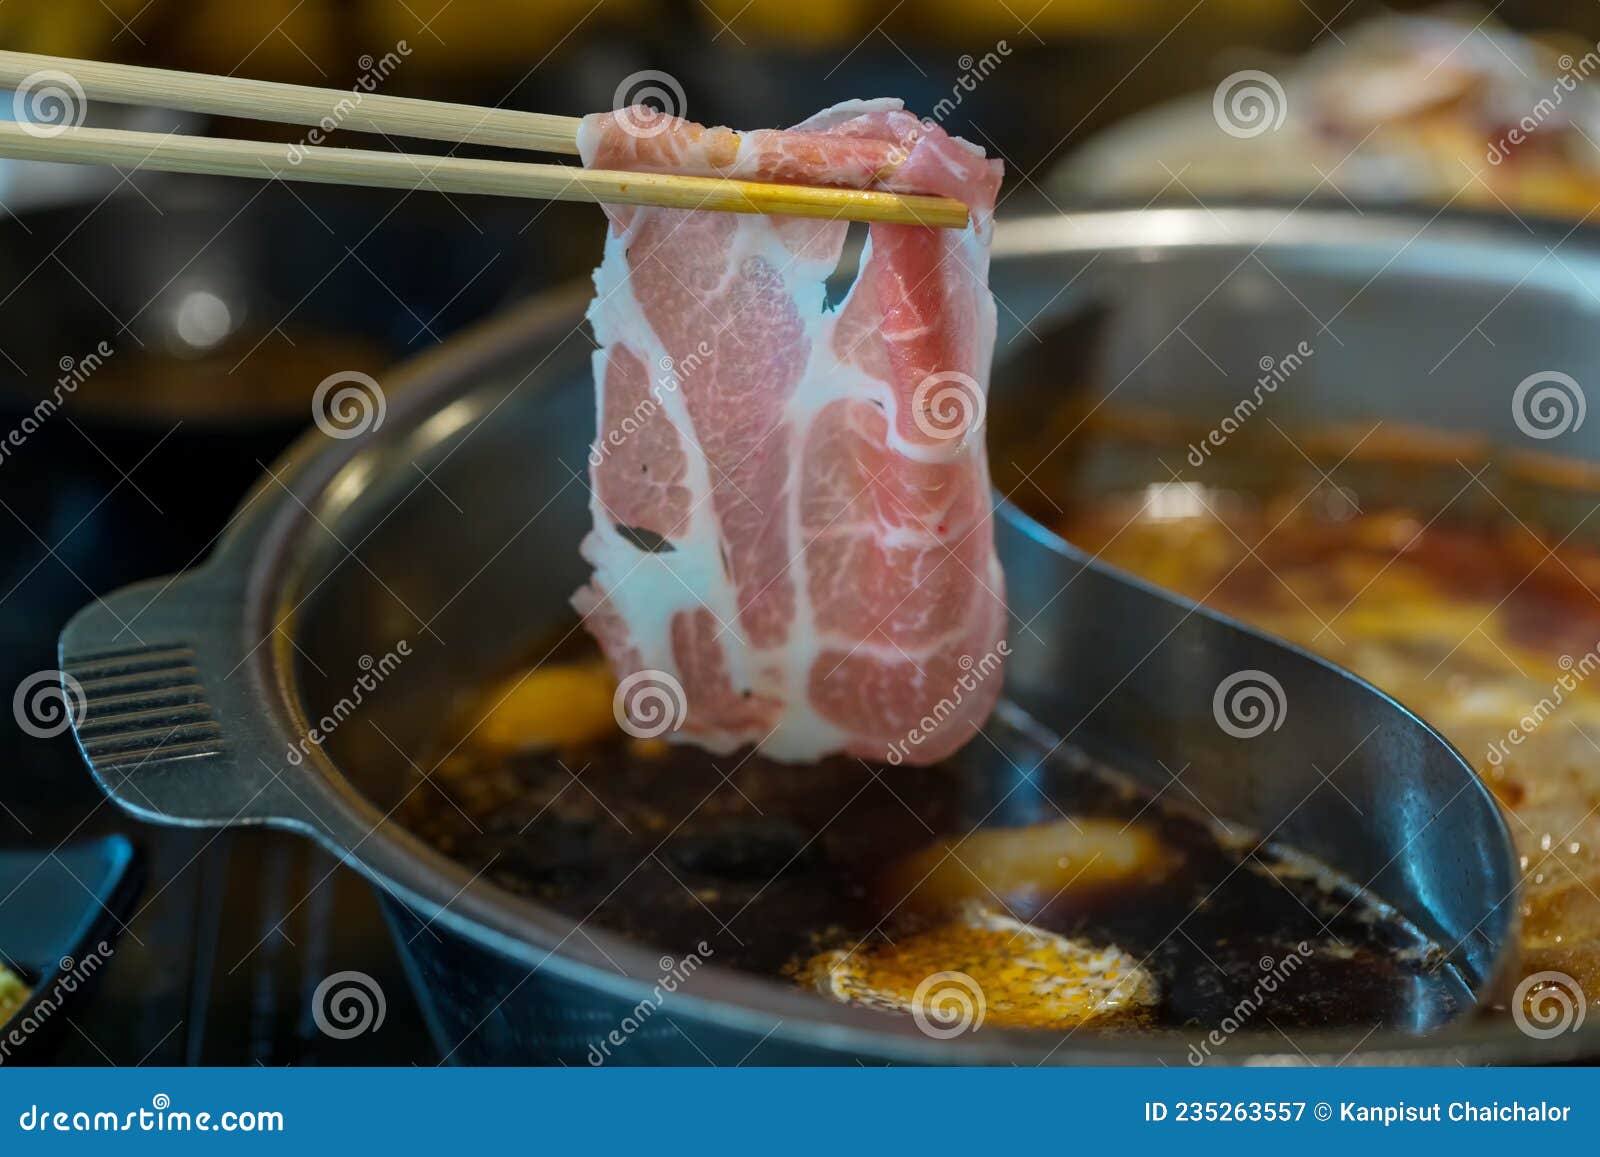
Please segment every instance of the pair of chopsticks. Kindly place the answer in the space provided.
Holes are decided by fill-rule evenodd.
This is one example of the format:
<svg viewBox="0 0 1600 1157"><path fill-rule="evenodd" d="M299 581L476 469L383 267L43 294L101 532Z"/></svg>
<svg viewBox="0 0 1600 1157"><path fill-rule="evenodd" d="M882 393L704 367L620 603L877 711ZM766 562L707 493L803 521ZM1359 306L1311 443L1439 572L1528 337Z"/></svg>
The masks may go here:
<svg viewBox="0 0 1600 1157"><path fill-rule="evenodd" d="M133 167L150 170L412 189L426 186L445 193L478 194L962 228L967 223L968 208L949 198L672 175L586 169L574 166L421 155L309 145L295 146L293 163L288 145L264 142L65 126L40 126L0 121L0 157ZM578 118L15 52L0 51L0 86L18 89L21 98L32 85L51 85L50 72L71 77L87 99L311 126L339 116L337 128L461 143L576 155Z"/></svg>

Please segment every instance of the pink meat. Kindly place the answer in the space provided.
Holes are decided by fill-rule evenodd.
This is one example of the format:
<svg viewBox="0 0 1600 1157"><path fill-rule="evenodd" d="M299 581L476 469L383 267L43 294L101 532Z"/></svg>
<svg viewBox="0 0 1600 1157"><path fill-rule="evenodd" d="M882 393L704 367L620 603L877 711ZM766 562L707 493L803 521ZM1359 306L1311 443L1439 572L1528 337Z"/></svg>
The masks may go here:
<svg viewBox="0 0 1600 1157"><path fill-rule="evenodd" d="M837 310L825 309L824 283L840 261L848 227L841 223L616 206L589 316L595 334L599 432L590 456L594 528L582 546L594 577L573 599L622 680L682 690L677 737L722 753L753 744L771 757L800 762L840 752L895 763L934 763L972 738L999 695L1006 620L1002 575L994 549L982 419L995 332L994 302L987 288L989 220L1001 177L1001 164L887 101L840 104L791 129L742 133L700 126L639 108L585 118L579 143L585 165L947 195L971 205L974 223L962 231L874 224L855 284Z"/></svg>

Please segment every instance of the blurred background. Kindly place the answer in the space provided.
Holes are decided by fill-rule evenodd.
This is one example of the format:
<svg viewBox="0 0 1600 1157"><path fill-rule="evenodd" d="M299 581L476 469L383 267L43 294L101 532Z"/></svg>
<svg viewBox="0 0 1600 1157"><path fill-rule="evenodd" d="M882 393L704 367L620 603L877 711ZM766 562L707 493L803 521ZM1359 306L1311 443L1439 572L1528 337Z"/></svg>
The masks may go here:
<svg viewBox="0 0 1600 1157"><path fill-rule="evenodd" d="M687 117L744 128L788 123L844 98L895 95L1007 162L1004 214L1098 202L1202 201L1222 196L1404 201L1584 220L1597 202L1600 115L1578 91L1599 63L1600 8L1548 1L1448 9L1346 0L557 0L7 0L0 8L0 48L569 114L609 109L637 74L658 70L681 87ZM203 558L246 488L308 422L310 393L328 373L354 369L374 375L514 300L586 274L600 254L601 217L590 207L195 178L0 161L0 428L17 429L66 378L74 382L60 413L0 457L0 689L56 666L54 640L67 617L99 593ZM43 919L5 894L49 878L88 924L63 917L65 942L92 925L119 945L94 997L59 1018L35 1055L82 1063L291 1063L350 1062L431 1063L436 1060L367 888L302 842L257 834L160 831L126 822L99 799L66 734L22 728L0 711L0 914L0 952L8 924ZM309 992L328 973L355 966L378 975L391 1002L385 1033L332 1043L311 1024ZM302 130L91 104L87 123L295 141ZM86 880L73 851L121 832L138 855ZM1229 80L1266 74L1265 109L1232 103ZM1527 143L1503 144L1538 101L1564 91ZM448 146L343 134L330 143L443 152ZM1276 100L1312 113L1267 130ZM26 101L2 100L0 116L32 117ZM1229 152L1268 131L1268 147Z"/></svg>

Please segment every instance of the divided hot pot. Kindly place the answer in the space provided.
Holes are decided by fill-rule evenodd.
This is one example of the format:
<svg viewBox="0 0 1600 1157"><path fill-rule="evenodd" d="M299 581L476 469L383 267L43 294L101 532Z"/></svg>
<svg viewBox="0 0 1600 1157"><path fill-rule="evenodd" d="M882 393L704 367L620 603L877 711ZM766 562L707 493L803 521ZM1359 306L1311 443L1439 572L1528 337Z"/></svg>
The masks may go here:
<svg viewBox="0 0 1600 1157"><path fill-rule="evenodd" d="M62 669L85 689L76 735L96 780L124 808L152 822L200 826L273 825L316 840L377 887L445 1058L455 1063L593 1062L593 1049L631 1016L637 1022L609 1062L1185 1063L1194 1034L1051 1034L995 1027L938 1040L908 1018L827 1001L787 979L723 967L713 954L673 987L661 1018L636 1015L700 942L644 942L509 891L418 837L400 809L445 718L471 692L515 665L533 640L571 626L568 597L585 575L576 548L587 524L586 457L595 422L582 291L527 303L415 360L383 383L383 418L352 439L311 431L261 479L201 567L127 588L84 609L61 636ZM1273 417L1289 430L1373 418L1510 442L1519 436L1509 394L1533 370L1593 364L1600 248L1487 219L1255 208L1101 211L1011 219L999 226L993 276L1002 327L989 419L996 480L1007 491L1006 441L1056 406L1157 409L1213 428L1260 375L1261 358L1315 344ZM1038 728L1086 760L1107 763L1156 793L1183 767L1185 790L1204 808L1351 872L1438 943L1472 998L1504 1002L1517 979L1518 871L1499 806L1466 764L1425 722L1341 670L1121 573L1066 542L1006 500L996 524L1014 612L1006 707L1016 726ZM1541 1040L1470 1009L1428 1030L1311 1027L1288 1040L1265 1023L1243 1025L1216 1062L1543 1063L1600 1054L1595 1028ZM1052 818L1013 761L979 751L963 763L973 807L1011 825ZM1288 704L1280 726L1246 736L1217 727L1215 691L1235 673L1269 672ZM1600 444L1582 427L1560 449L1579 458L1600 458ZM1494 341L1459 344L1481 326Z"/></svg>

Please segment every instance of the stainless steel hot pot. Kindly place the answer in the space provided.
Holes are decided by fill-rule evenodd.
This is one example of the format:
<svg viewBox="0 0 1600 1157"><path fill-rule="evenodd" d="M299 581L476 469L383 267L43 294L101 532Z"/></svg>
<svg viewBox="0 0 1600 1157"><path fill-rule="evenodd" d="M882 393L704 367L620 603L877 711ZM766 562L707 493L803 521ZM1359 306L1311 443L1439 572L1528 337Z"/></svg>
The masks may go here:
<svg viewBox="0 0 1600 1157"><path fill-rule="evenodd" d="M391 815L450 702L522 657L531 638L560 621L583 569L575 550L587 520L584 459L594 420L582 291L541 299L419 359L388 383L383 423L358 439L309 434L257 485L203 568L126 589L80 613L62 636L62 668L90 690L78 739L98 781L122 806L157 823L282 826L318 840L378 886L443 1050L451 1061L585 1060L590 1044L616 1026L661 977L660 955L690 946L637 944L503 892L440 855L396 824ZM1532 369L1596 364L1600 250L1496 221L1318 211L1164 209L1019 218L1001 227L993 276L1003 325L991 413L997 428L1037 404L1038 376L1011 373L1041 338L1092 319L1093 342L1071 343L1082 363L1052 367L1080 389L1206 418L1227 412L1262 357L1313 335L1319 352L1303 369L1300 421L1379 416L1512 436L1508 391ZM1415 755L1434 738L1422 723L1399 713L1350 789L1368 794L1371 823L1333 829L1289 808L1268 777L1231 792L1236 818L1338 862L1369 863L1440 935L1463 943L1464 967L1486 972L1470 914L1506 933L1514 926L1512 872L1484 850L1503 834L1495 807L1478 783L1431 782ZM645 1025L615 1061L821 1061L1181 1063L1187 1041L986 1031L951 1041L929 1040L909 1020L831 1004L784 984L716 967L713 961L672 996L671 1016ZM1013 690L1048 727L1073 730L1072 742L1138 774L1158 758L1201 763L1200 795L1228 782L1230 751L1210 724L1210 692L1237 657L1175 647L1128 682L1133 698L1075 684L1067 645L1041 650L1018 638ZM1294 1052L1276 1032L1244 1033L1220 1060L1418 1062L1553 1061L1600 1053L1600 1029L1533 1041L1506 1022L1466 1019L1433 1034L1297 1033ZM1070 598L1111 598L1109 572L1006 507L998 531L1014 599L1043 605L1062 585L1054 568L1082 577ZM1337 693L1285 732L1299 744L1359 747ZM360 697L359 716L310 744L304 738L400 640L410 654ZM1379 831L1415 854L1373 862ZM1129 622L1106 633L1106 646L1161 625ZM1169 598L1170 621L1214 617ZM1580 431L1578 452L1596 456L1598 423Z"/></svg>

